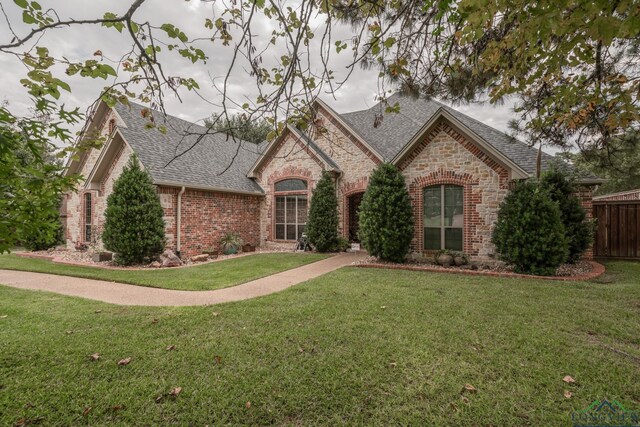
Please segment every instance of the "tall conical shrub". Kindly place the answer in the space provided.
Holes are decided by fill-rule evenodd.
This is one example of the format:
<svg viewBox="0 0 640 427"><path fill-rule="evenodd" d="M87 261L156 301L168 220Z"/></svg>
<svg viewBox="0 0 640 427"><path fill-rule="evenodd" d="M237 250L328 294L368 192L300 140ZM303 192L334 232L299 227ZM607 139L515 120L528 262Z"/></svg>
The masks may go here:
<svg viewBox="0 0 640 427"><path fill-rule="evenodd" d="M574 263L579 260L593 241L593 224L587 220L586 213L575 193L575 188L571 179L562 171L555 169L544 173L541 180L541 185L548 191L552 200L558 204L568 243L568 262Z"/></svg>
<svg viewBox="0 0 640 427"><path fill-rule="evenodd" d="M405 181L401 173L395 166L385 163L377 167L372 174L361 204L359 214L360 238L366 250L372 255L384 260L394 262L403 262L409 250L414 231L413 211Z"/></svg>
<svg viewBox="0 0 640 427"><path fill-rule="evenodd" d="M542 275L553 275L558 266L566 262L568 254L568 245L558 205L552 201L547 190L536 181L517 182L514 189L506 196L499 209L498 216L492 240L501 259L515 267L515 271L519 273Z"/></svg>
<svg viewBox="0 0 640 427"><path fill-rule="evenodd" d="M149 173L141 168L137 158L133 155L114 184L113 191L108 198L105 213L105 223L102 238L105 248L115 253L117 262L124 265L139 264L157 256L163 251L165 244L163 213L159 198L155 190Z"/></svg>
<svg viewBox="0 0 640 427"><path fill-rule="evenodd" d="M326 252L336 250L338 241L338 219L337 200L335 188L332 177L328 172L324 171L321 178L317 183L312 195L306 231L311 244L320 252Z"/></svg>

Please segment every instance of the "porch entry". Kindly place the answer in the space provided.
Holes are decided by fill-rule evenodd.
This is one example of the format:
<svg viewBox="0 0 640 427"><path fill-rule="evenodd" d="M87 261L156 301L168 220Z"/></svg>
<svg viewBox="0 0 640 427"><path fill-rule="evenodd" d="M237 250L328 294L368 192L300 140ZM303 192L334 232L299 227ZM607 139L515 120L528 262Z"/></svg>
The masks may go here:
<svg viewBox="0 0 640 427"><path fill-rule="evenodd" d="M348 238L350 242L361 242L358 236L359 230L359 220L358 213L363 196L365 192L361 192L348 196L347 200L348 208Z"/></svg>

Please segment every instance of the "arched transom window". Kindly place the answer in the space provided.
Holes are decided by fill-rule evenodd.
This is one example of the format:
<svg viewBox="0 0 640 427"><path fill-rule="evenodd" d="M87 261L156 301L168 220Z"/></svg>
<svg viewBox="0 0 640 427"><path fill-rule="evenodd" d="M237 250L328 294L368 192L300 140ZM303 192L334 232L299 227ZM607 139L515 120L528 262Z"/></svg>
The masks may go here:
<svg viewBox="0 0 640 427"><path fill-rule="evenodd" d="M307 221L308 211L307 181L300 179L288 179L277 182L274 187L275 193L275 240L295 240L299 238L305 230Z"/></svg>
<svg viewBox="0 0 640 427"><path fill-rule="evenodd" d="M463 191L463 187L455 185L445 184L425 187L423 191L423 205L424 249L431 250L447 249L461 251L463 250L464 218Z"/></svg>

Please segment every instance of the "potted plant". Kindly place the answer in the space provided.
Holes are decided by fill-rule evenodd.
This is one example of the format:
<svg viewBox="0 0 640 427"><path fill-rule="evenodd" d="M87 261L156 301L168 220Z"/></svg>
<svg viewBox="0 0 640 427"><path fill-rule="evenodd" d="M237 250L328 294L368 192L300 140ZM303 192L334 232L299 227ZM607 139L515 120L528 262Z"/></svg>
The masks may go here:
<svg viewBox="0 0 640 427"><path fill-rule="evenodd" d="M231 233L226 233L220 241L221 248L224 255L236 254L243 244L242 240L239 235L240 234L233 232L229 232Z"/></svg>

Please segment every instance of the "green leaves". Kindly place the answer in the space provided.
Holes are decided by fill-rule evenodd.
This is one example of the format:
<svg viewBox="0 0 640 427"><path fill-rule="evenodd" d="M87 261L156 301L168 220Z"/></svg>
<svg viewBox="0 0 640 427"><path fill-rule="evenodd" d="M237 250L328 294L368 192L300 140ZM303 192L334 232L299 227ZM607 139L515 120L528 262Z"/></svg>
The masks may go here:
<svg viewBox="0 0 640 427"><path fill-rule="evenodd" d="M134 155L114 184L113 192L108 196L104 227L102 238L106 249L116 252L116 261L124 265L139 264L159 255L164 248L165 242L163 210L149 173L141 168L137 159Z"/></svg>
<svg viewBox="0 0 640 427"><path fill-rule="evenodd" d="M306 231L310 241L315 248L320 252L336 251L338 242L338 218L337 201L335 185L331 176L328 172L324 171L321 178L317 183L312 195Z"/></svg>
<svg viewBox="0 0 640 427"><path fill-rule="evenodd" d="M161 26L161 28L169 37L173 39L178 38L181 42L185 43L189 40L185 33L180 30L180 29L169 23L166 23Z"/></svg>
<svg viewBox="0 0 640 427"><path fill-rule="evenodd" d="M410 249L410 244L413 237L414 227L413 211L404 177L396 167L387 163L383 163L375 169L370 178L368 187L363 197L359 212L360 228L360 237L364 246L370 254L386 261L397 262L404 262L406 256Z"/></svg>

